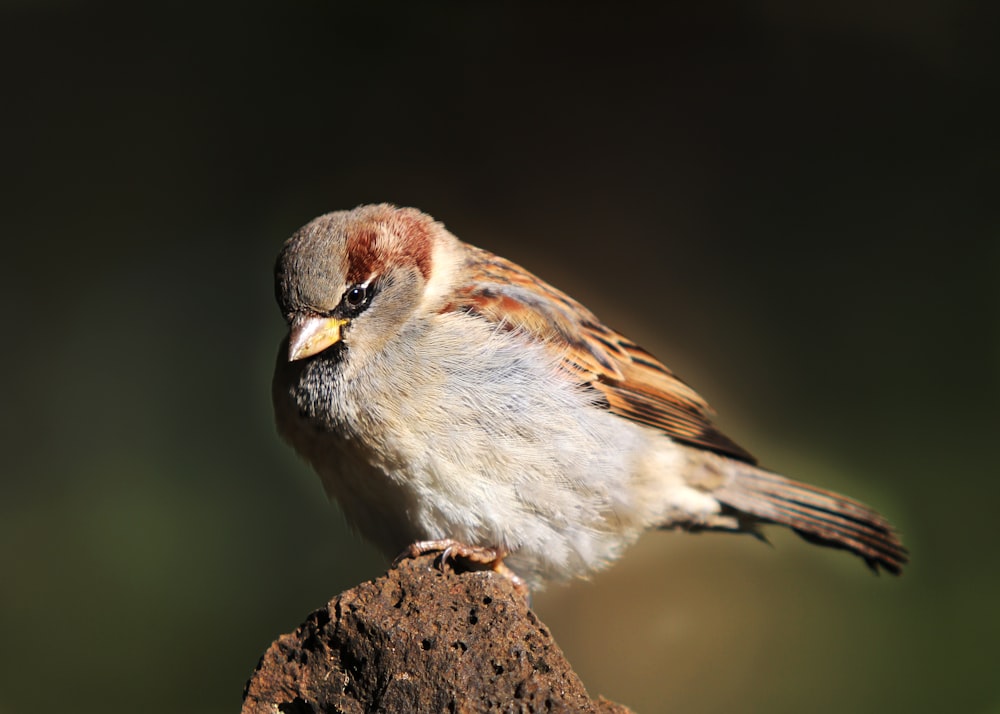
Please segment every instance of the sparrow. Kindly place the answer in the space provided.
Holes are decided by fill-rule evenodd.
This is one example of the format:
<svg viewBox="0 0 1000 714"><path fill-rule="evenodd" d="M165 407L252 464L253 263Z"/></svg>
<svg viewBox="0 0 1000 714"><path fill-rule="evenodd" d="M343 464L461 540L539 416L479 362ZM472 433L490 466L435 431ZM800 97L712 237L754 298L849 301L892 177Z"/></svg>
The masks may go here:
<svg viewBox="0 0 1000 714"><path fill-rule="evenodd" d="M647 529L749 533L760 537L765 524L784 525L811 543L847 550L861 557L872 570L899 574L909 555L887 520L868 506L833 492L789 479L758 466L753 456L717 428L708 403L653 355L603 323L583 305L512 262L455 238L441 223L417 209L381 204L324 214L301 228L284 245L275 264L275 297L290 331L279 347L272 389L277 432L316 470L329 497L337 501L351 526L389 557L434 552L506 574L524 589L586 576L614 561Z"/></svg>

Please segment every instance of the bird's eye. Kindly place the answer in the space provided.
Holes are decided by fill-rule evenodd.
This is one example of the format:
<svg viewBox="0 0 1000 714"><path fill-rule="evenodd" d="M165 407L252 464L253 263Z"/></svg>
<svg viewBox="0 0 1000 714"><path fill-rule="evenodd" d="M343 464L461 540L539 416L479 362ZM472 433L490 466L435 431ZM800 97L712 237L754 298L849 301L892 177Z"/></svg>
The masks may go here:
<svg viewBox="0 0 1000 714"><path fill-rule="evenodd" d="M355 285L344 294L343 301L346 306L350 308L357 308L363 306L369 298L370 294L369 288L365 285Z"/></svg>

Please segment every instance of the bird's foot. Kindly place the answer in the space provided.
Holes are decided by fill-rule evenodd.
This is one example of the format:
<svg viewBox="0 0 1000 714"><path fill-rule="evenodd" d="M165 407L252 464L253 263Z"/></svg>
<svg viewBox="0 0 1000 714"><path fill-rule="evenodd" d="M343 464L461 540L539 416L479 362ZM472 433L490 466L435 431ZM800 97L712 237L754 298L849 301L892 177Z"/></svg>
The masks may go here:
<svg viewBox="0 0 1000 714"><path fill-rule="evenodd" d="M436 562L441 571L452 561L461 561L467 570L491 570L509 579L517 592L526 598L530 595L526 582L512 571L503 561L510 553L505 547L474 546L452 539L437 539L414 542L395 559L393 566L407 558L415 558L428 553L441 552Z"/></svg>

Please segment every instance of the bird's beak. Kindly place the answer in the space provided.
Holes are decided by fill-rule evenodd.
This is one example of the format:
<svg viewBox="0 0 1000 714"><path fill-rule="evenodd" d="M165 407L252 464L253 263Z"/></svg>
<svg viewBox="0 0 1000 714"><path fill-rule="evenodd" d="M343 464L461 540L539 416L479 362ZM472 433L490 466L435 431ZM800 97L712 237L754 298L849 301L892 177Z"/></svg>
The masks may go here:
<svg viewBox="0 0 1000 714"><path fill-rule="evenodd" d="M292 324L289 339L288 361L292 362L315 355L338 343L341 339L341 328L348 323L349 319L330 317L307 317L295 319Z"/></svg>

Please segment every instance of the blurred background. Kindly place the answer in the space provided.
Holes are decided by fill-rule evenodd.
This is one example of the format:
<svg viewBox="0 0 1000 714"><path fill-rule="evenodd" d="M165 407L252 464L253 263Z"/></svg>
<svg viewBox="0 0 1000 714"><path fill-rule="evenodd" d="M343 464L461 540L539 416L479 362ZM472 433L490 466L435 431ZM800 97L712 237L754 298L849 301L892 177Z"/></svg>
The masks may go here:
<svg viewBox="0 0 1000 714"><path fill-rule="evenodd" d="M711 3L640 12L603 6L472 3L103 4L22 0L1 5L3 307L5 324L0 501L0 712L70 707L75 711L232 712L262 651L335 594L384 571L385 561L349 533L314 475L273 434L269 377L283 326L272 297L271 264L284 238L317 214L376 200L419 206L463 238L519 262L567 291L670 365L714 404L723 428L771 468L869 501L897 523L913 555L903 578L873 577L857 560L772 531L773 549L747 538L652 533L600 577L538 594L534 604L590 690L645 712L999 712L997 531L998 350L997 13L950 0L802 3L774 0Z"/></svg>

